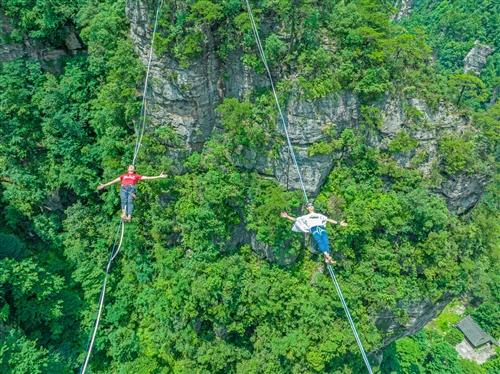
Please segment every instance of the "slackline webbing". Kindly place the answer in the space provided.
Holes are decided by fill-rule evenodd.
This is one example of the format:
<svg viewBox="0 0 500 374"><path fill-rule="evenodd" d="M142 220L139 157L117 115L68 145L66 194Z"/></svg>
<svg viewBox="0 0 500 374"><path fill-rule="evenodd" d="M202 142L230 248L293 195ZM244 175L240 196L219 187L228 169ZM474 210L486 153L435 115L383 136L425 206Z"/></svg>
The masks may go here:
<svg viewBox="0 0 500 374"><path fill-rule="evenodd" d="M87 347L86 357L82 365L80 372L81 374L85 373L90 358L91 352L93 347L99 324L103 306L107 283L109 273L112 262L118 253L121 247L123 239L124 231L124 223L122 218L119 223L117 233L108 263L106 270L104 281L100 295L98 305L97 315L92 328L91 338L89 340ZM119 243L117 248L115 252L115 250L119 232L120 224L122 229Z"/></svg>
<svg viewBox="0 0 500 374"><path fill-rule="evenodd" d="M269 78L271 86L275 100L283 126L291 156L297 170L300 183L301 187L306 203L308 202L308 198L297 161L295 155L288 132L288 130L285 119L283 115L279 101L276 92L274 84L270 70L268 66L267 61L260 39L255 22L251 8L248 0L246 0L247 8L256 42L260 55Z"/></svg>
<svg viewBox="0 0 500 374"><path fill-rule="evenodd" d="M274 97L275 99L282 123L287 140L290 152L295 165L305 199L306 203L308 202L308 198L302 179L300 171L289 136L286 122L283 115L275 89L271 73L267 63L267 61L258 32L251 8L248 0L246 0L247 8L258 50L269 78ZM342 304L352 330L366 366L370 374L373 374L370 364L355 326L335 275L330 263L327 264L331 276Z"/></svg>
<svg viewBox="0 0 500 374"><path fill-rule="evenodd" d="M80 370L80 374L85 374L93 347L99 324L103 308L108 277L112 262L116 257L121 247L123 239L125 225L122 218L119 223L117 232L108 263L107 265L103 284L98 303L97 314L95 318L86 351L86 356ZM153 50L153 45L156 32L159 14L163 1L164 0L159 0L157 6L148 62L145 81L144 85L143 96L140 113L140 118L136 132L136 139L132 164L135 164L138 153L142 142L146 121L146 101L147 89L151 65ZM115 252L120 225L122 228L119 244ZM126 199L128 202L128 188L126 191Z"/></svg>

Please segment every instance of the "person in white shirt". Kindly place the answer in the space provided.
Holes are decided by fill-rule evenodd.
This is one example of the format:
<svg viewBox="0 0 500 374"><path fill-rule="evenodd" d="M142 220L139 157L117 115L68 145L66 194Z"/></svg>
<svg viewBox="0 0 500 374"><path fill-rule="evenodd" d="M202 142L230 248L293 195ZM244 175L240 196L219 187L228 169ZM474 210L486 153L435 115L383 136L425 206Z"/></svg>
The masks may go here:
<svg viewBox="0 0 500 374"><path fill-rule="evenodd" d="M323 215L314 212L314 205L310 201L305 208L309 211L309 214L298 217L299 218L292 217L285 212L281 212L281 217L288 219L294 222L293 231L300 232L311 233L317 244L321 252L324 254L326 263L335 264L330 254L328 235L326 231L326 222L342 226L347 226L348 224L344 221L339 222L331 219Z"/></svg>

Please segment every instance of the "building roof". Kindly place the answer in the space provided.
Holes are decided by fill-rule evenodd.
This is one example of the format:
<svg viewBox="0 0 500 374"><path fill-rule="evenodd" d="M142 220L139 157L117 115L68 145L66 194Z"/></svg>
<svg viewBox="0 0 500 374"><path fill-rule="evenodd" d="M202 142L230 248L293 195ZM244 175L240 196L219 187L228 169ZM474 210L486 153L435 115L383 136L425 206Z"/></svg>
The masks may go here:
<svg viewBox="0 0 500 374"><path fill-rule="evenodd" d="M466 338L475 348L483 345L484 344L489 343L496 344L496 341L488 334L482 330L480 326L475 323L472 319L470 315L469 315L464 318L457 324L454 326L463 332Z"/></svg>

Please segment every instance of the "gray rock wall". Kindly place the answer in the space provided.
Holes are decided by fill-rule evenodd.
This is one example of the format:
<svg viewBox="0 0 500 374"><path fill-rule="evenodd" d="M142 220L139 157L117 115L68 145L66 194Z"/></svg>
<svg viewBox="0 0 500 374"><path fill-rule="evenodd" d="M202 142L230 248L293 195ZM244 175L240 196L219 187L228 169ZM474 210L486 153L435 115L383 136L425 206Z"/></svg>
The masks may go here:
<svg viewBox="0 0 500 374"><path fill-rule="evenodd" d="M435 302L428 300L411 300L405 303L401 302L397 306L404 309L408 316L408 320L404 322L400 322L395 314L389 311L382 312L377 313L377 327L386 332L388 337L384 343L386 345L398 339L415 334L423 328L426 324L437 316L451 301L453 297L449 295L445 295Z"/></svg>
<svg viewBox="0 0 500 374"><path fill-rule="evenodd" d="M241 100L251 93L255 87L270 87L266 74L256 74L254 70L244 65L241 60L243 53L239 50L232 51L223 63L214 52L214 40L208 31L202 57L190 62L189 68L181 68L176 60L166 54L160 57L153 54L151 64L150 90L148 94L149 112L153 126L171 126L184 144L182 149L171 150L170 155L175 159L181 159L186 153L201 149L214 130L221 130L220 123L214 111L224 97L235 97ZM290 138L302 176L303 184L308 194L314 199L340 156L336 152L326 155L307 156L307 150L313 143L328 140L328 135L322 130L328 125L339 132L347 128L357 128L360 124L360 101L354 93L345 91L313 101L307 101L290 98L283 108ZM381 110L383 124L375 136L370 136L369 143L384 150L399 132L404 131L419 142L417 149L426 151L428 158L418 166L424 174L429 174L432 166L439 157L437 139L444 132L453 132L468 127L469 120L458 116L452 107L444 104L432 111L423 100L397 97L388 97L373 105ZM280 184L292 190L301 188L300 179L289 153L289 146L284 142L279 148L277 158L270 158L251 150L245 151L243 159L234 159L238 166L256 170L264 176L276 179ZM482 176L451 176L433 191L445 198L451 211L460 213L474 206L482 194L487 179ZM129 0L127 4L127 15L131 21L131 37L144 64L148 64L150 50L151 30L149 25L147 4L138 0ZM393 155L400 166L408 167L413 153ZM409 117L407 110L409 106L422 113L423 117L417 121ZM280 118L276 118L277 129L284 139L284 128ZM175 171L183 171L179 163Z"/></svg>
<svg viewBox="0 0 500 374"><path fill-rule="evenodd" d="M403 131L418 141L418 147L410 153L393 155L400 167L408 167L411 159L416 150L424 150L428 156L418 167L425 175L429 175L435 161L439 160L438 143L438 138L445 133L460 133L470 129L470 119L458 116L450 104L442 103L436 110L431 110L422 99L413 99L403 100L398 97L387 97L384 101L375 104L381 111L383 124L376 136L370 139L371 145L386 151L388 145L399 132ZM467 175L458 174L444 176L444 181L432 191L446 200L448 208L454 213L461 214L474 206L480 199L489 180L487 175ZM418 110L423 116L417 120L408 115L407 109L410 107Z"/></svg>
<svg viewBox="0 0 500 374"><path fill-rule="evenodd" d="M404 18L407 18L411 16L413 10L414 2L413 0L397 0L395 1L394 2L394 6L397 10L398 8L398 13L393 16L392 19L397 22Z"/></svg>
<svg viewBox="0 0 500 374"><path fill-rule="evenodd" d="M476 40L473 48L469 52L464 59L464 73L473 72L478 75L480 75L483 68L486 64L488 56L494 52L494 50L491 46L481 44L478 40Z"/></svg>
<svg viewBox="0 0 500 374"><path fill-rule="evenodd" d="M65 29L66 38L63 45L56 48L49 48L25 35L22 42L18 43L7 40L7 36L11 34L14 29L14 27L4 13L0 11L0 62L10 62L18 58L26 57L40 61L43 67L55 73L61 70L56 62L62 57L68 54L74 54L85 49L76 33L68 28ZM45 63L50 62L50 64Z"/></svg>
<svg viewBox="0 0 500 374"><path fill-rule="evenodd" d="M148 113L154 126L168 125L172 127L179 136L187 151L200 150L205 142L209 137L216 124L215 108L220 102L217 86L220 73L220 63L217 56L213 50L213 41L209 39L199 60L192 61L188 69L181 68L176 60L166 55L160 58L156 54L152 54L149 84L150 89L147 94L149 107ZM148 4L139 0L132 0L127 2L126 13L131 22L131 31L130 35L138 53L139 57L146 67L149 63L152 35L149 22Z"/></svg>
<svg viewBox="0 0 500 374"><path fill-rule="evenodd" d="M28 41L25 42L25 44L17 43L10 43L6 41L6 35L10 35L14 28L4 13L0 12L0 62L9 62L14 60L14 59L22 57L28 54L28 51L32 51L34 48L30 46Z"/></svg>

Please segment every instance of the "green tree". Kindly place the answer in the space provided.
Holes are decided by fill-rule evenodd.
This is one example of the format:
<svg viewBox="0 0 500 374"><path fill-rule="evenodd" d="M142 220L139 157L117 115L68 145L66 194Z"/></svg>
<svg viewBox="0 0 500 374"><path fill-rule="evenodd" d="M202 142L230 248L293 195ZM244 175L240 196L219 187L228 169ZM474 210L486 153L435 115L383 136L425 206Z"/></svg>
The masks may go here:
<svg viewBox="0 0 500 374"><path fill-rule="evenodd" d="M458 344L463 341L464 337L463 333L456 329L452 329L445 335L444 339L451 345L454 346Z"/></svg>
<svg viewBox="0 0 500 374"><path fill-rule="evenodd" d="M410 137L405 131L401 131L396 134L393 140L389 143L388 150L391 152L408 152L414 149L418 145L418 141Z"/></svg>
<svg viewBox="0 0 500 374"><path fill-rule="evenodd" d="M5 234L0 233L0 259L8 258L15 259L20 259L22 250L24 245L17 237L13 235Z"/></svg>
<svg viewBox="0 0 500 374"><path fill-rule="evenodd" d="M449 344L445 342L439 342L431 345L424 364L425 372L431 374L443 374L447 373L452 374L458 374L463 372L459 364L458 354L454 347Z"/></svg>
<svg viewBox="0 0 500 374"><path fill-rule="evenodd" d="M461 367L464 374L486 374L487 372L485 368L483 366L471 361L467 359L459 359L459 363Z"/></svg>
<svg viewBox="0 0 500 374"><path fill-rule="evenodd" d="M476 76L472 75L458 74L450 76L449 84L458 90L458 97L456 103L457 107L459 105L464 95L465 94L472 99L481 102L485 101L487 97L487 93L485 91L485 84Z"/></svg>
<svg viewBox="0 0 500 374"><path fill-rule="evenodd" d="M497 302L493 301L486 301L479 306L472 314L471 312L471 317L486 331L495 337L500 335L500 307Z"/></svg>

